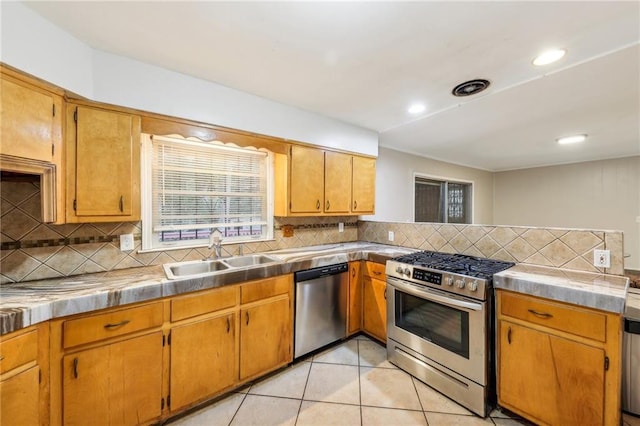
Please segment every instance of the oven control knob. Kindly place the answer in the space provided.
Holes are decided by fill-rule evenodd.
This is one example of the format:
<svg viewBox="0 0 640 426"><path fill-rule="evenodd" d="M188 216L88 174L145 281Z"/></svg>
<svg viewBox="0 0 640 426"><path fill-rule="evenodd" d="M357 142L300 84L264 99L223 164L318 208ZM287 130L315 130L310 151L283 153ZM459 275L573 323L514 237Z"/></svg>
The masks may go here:
<svg viewBox="0 0 640 426"><path fill-rule="evenodd" d="M464 289L465 285L465 284L464 280L458 280L457 279L456 284L460 289Z"/></svg>
<svg viewBox="0 0 640 426"><path fill-rule="evenodd" d="M478 287L478 285L476 281L475 281L471 283L470 282L469 287L470 291L474 292L477 291Z"/></svg>
<svg viewBox="0 0 640 426"><path fill-rule="evenodd" d="M450 286L451 286L454 284L454 280L453 277L447 277L446 280L446 284Z"/></svg>
<svg viewBox="0 0 640 426"><path fill-rule="evenodd" d="M401 266L397 266L396 271L397 273L402 274L403 272L403 268Z"/></svg>
<svg viewBox="0 0 640 426"><path fill-rule="evenodd" d="M408 276L409 278L411 274L411 270L409 268L405 268L404 270L404 274Z"/></svg>

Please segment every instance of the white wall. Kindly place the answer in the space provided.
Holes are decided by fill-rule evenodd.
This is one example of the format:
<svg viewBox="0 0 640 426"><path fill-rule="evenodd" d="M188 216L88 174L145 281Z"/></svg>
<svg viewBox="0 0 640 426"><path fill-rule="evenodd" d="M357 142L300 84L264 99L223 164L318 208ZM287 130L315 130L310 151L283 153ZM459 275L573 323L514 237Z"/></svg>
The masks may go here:
<svg viewBox="0 0 640 426"><path fill-rule="evenodd" d="M624 252L630 256L625 259L625 268L640 270L640 156L624 158L502 172L494 173L494 224L620 230L624 232Z"/></svg>
<svg viewBox="0 0 640 426"><path fill-rule="evenodd" d="M250 94L119 56L92 49L43 18L21 3L13 2L0 2L1 11L2 37L0 61L90 99L258 133L375 156L378 151L378 136L376 132L255 96Z"/></svg>
<svg viewBox="0 0 640 426"><path fill-rule="evenodd" d="M92 49L32 11L21 3L0 1L0 61L54 84L91 99L93 94Z"/></svg>
<svg viewBox="0 0 640 426"><path fill-rule="evenodd" d="M366 220L402 222L412 222L414 217L413 192L414 173L473 182L474 198L473 208L474 224L491 224L493 219L493 180L491 172L452 164L390 149L380 146L376 167L376 215L362 217Z"/></svg>

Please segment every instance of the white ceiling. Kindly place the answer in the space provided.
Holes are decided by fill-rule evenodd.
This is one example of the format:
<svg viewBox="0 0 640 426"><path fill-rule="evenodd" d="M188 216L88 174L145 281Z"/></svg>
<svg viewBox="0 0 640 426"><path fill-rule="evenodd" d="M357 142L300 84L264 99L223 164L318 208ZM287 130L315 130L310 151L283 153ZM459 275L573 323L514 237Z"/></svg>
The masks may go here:
<svg viewBox="0 0 640 426"><path fill-rule="evenodd" d="M628 156L640 154L640 2L588 1L537 2L78 2L27 2L32 9L94 48L143 61L381 132L381 146L493 171ZM477 77L493 82L487 91L468 98L456 98L449 93L456 84ZM533 67L531 59L547 47L567 48L568 53L560 62L544 67ZM556 137L583 132L590 136L582 145L557 146ZM426 103L425 113L411 117L405 110L414 101Z"/></svg>

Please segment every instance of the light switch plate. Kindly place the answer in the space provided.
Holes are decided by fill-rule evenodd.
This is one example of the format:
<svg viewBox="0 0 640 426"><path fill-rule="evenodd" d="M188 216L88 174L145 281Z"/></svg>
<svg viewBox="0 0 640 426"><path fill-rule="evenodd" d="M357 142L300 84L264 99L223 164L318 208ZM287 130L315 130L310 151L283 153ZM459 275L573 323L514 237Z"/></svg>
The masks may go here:
<svg viewBox="0 0 640 426"><path fill-rule="evenodd" d="M124 234L120 235L120 250L123 251L130 251L134 249L134 241L133 234Z"/></svg>
<svg viewBox="0 0 640 426"><path fill-rule="evenodd" d="M338 222L338 231L340 232L344 232L344 223L340 222L339 224Z"/></svg>
<svg viewBox="0 0 640 426"><path fill-rule="evenodd" d="M394 241L394 231L388 231L388 241Z"/></svg>

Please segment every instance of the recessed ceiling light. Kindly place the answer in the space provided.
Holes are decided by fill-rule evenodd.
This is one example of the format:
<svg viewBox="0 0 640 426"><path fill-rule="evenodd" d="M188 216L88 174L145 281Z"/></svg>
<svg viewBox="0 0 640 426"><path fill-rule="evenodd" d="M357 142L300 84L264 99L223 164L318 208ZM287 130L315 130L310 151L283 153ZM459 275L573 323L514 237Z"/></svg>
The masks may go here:
<svg viewBox="0 0 640 426"><path fill-rule="evenodd" d="M425 111L426 107L424 104L418 103L414 103L416 104L412 104L408 109L408 112L411 114L417 114L421 113Z"/></svg>
<svg viewBox="0 0 640 426"><path fill-rule="evenodd" d="M587 136L586 134L579 134L581 135L576 135L565 137L564 137L557 139L558 144L571 144L583 142L586 140Z"/></svg>
<svg viewBox="0 0 640 426"><path fill-rule="evenodd" d="M539 55L533 59L532 63L537 66L542 66L550 64L559 60L568 52L564 49L552 49L547 51L546 51Z"/></svg>

